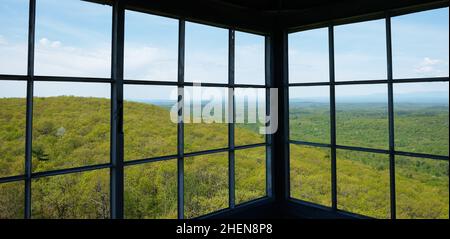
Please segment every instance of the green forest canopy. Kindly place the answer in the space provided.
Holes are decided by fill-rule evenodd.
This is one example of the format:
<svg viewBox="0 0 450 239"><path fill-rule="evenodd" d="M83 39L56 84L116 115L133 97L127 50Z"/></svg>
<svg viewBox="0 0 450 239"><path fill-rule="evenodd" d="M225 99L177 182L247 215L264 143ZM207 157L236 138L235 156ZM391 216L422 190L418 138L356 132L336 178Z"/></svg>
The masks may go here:
<svg viewBox="0 0 450 239"><path fill-rule="evenodd" d="M34 98L33 145L33 172L67 168L109 162L110 101L106 99L74 97L64 97ZM32 218L109 218L109 169L34 179L32 183ZM340 209L380 218L389 218L389 175L388 160L385 155L339 150L337 154L338 174L338 205ZM399 218L448 218L449 193L448 188L448 161L439 161L406 157L397 157L397 209ZM125 218L177 218L177 168L176 159L152 163L129 166L125 168ZM170 121L168 109L149 104L125 101L124 109L125 159L129 160L176 154L177 126ZM228 207L228 157L226 152L185 158L185 217L194 217ZM330 206L330 159L328 149L291 145L291 197ZM0 101L0 177L19 175L24 173L25 99L5 98ZM433 135L430 131L408 130L399 144L417 151L448 155L448 135L438 132L448 132L448 105L446 110L428 107L426 113L418 114L414 107L406 108L396 126L405 129L416 129L424 120L431 123ZM236 199L238 203L265 196L265 147L236 151ZM327 123L319 119L325 119L326 109L318 107L300 107L291 109L291 137L302 137L313 142L328 140ZM349 144L366 143L370 146L383 147L383 133L377 120L370 120L375 112L355 116L351 107L342 114L349 126L338 131ZM185 131L185 147L188 152L227 146L227 124L187 124ZM0 218L19 218L23 216L24 182L0 183ZM253 125L241 125L236 128L236 137L241 145L263 142L263 137L257 133ZM354 123L363 125L364 133L347 130ZM421 137L426 144L417 144L412 141L402 142L411 137ZM447 124L436 123L446 120Z"/></svg>

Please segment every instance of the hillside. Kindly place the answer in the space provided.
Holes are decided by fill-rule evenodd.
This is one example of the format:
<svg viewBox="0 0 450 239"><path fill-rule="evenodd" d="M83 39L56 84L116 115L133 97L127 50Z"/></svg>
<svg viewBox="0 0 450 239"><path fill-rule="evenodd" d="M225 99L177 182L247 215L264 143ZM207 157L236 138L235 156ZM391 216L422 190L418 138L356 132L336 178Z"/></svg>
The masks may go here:
<svg viewBox="0 0 450 239"><path fill-rule="evenodd" d="M35 98L33 130L33 172L109 162L109 145L110 101L105 99L73 97L52 97L48 98ZM104 218L109 216L109 169L37 179L32 182L32 212L34 218ZM130 218L175 218L177 209L176 159L154 163L130 166L125 169L125 217ZM338 156L338 169L339 201L346 205L342 209L377 217L387 217L389 208L388 168L386 163L371 163L372 155L340 152ZM439 162L432 164L407 158L398 160L398 195L401 217L414 218L421 217L448 218L448 162ZM125 159L129 160L176 154L176 125L170 122L168 110L154 105L126 101L124 107ZM194 217L226 207L228 203L228 157L226 153L185 158L185 217ZM330 192L329 155L320 149L293 145L291 149L291 177L292 195L297 198L328 205ZM24 174L25 99L0 99L0 177ZM238 203L263 196L265 192L265 149L260 147L236 152L236 198ZM227 146L227 124L187 124L185 130L185 149L189 152ZM0 184L0 218L23 217L23 182ZM253 131L251 126L239 127L235 132L240 144L256 143L262 137Z"/></svg>

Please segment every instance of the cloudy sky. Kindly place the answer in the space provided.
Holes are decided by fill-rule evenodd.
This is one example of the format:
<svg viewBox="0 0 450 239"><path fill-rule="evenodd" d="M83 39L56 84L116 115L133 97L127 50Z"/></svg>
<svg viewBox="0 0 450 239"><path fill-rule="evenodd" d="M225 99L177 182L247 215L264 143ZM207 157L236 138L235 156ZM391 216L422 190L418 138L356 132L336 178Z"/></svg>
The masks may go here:
<svg viewBox="0 0 450 239"><path fill-rule="evenodd" d="M37 0L35 67L35 75L98 77L110 78L111 48L111 7L74 0ZM426 12L392 18L394 78L402 78L449 76L448 26L449 10L445 8ZM178 20L127 11L125 29L125 79L176 81L177 71ZM386 58L384 20L366 22L335 27L335 41L336 81L386 79ZM223 83L227 82L228 30L192 23L186 23L186 62L185 73L186 81L218 82ZM28 0L0 0L0 74L26 74L28 7ZM289 35L289 77L291 82L315 82L328 80L327 29L319 29ZM236 36L236 83L264 84L264 37L238 32ZM36 96L67 95L109 97L109 84L69 83L53 83L37 82L35 88ZM126 98L159 100L168 98L173 88L169 87L125 87ZM425 86L419 84L412 84L407 87L398 87L397 93L448 91L448 83L438 83ZM0 82L0 97L16 97L25 95L25 84L16 82ZM385 92L385 87L358 87L343 87L337 94L348 95L381 94ZM313 87L306 90L298 89L299 95L315 97L326 92L322 87Z"/></svg>

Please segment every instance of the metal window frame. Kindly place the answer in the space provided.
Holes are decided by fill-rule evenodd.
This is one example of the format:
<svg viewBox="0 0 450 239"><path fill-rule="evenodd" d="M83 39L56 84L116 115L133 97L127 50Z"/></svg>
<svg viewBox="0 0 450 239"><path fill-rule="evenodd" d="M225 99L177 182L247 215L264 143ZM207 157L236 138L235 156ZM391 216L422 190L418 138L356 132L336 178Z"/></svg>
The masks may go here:
<svg viewBox="0 0 450 239"><path fill-rule="evenodd" d="M416 83L449 82L449 77L434 77L394 79L393 75L392 48L391 17L398 16L431 10L438 9L448 8L448 4L443 6L442 4L433 7L421 8L405 11L400 11L394 10L364 17L358 17L354 19L347 19L343 21L328 22L323 24L298 28L287 33L288 34L304 31L322 28L328 28L329 68L329 82L321 82L288 83L288 87L329 86L330 96L330 143L328 144L297 140L291 139L288 134L288 144L330 148L331 163L331 207L329 207L317 204L318 206L330 209L335 212L343 212L338 208L336 157L336 150L340 149L389 155L390 219L397 219L396 205L395 156L407 156L424 159L449 161L449 156L399 151L395 150L394 103L394 96L393 89L395 84ZM360 84L369 85L382 84L387 85L387 95L388 99L387 106L388 109L389 149L383 149L349 146L336 144L336 108L335 86L340 85L362 85ZM335 81L334 44L334 27L340 25L381 19L385 21L387 68L387 74L386 79L371 80ZM286 188L289 192L289 200L296 203L305 204L316 204L291 197L290 192L290 188ZM283 116L289 118L289 109L287 114ZM291 155L287 155L289 161ZM284 54L288 55L287 50Z"/></svg>
<svg viewBox="0 0 450 239"><path fill-rule="evenodd" d="M33 179L105 169L110 169L110 218L115 219L124 218L124 169L128 166L151 163L168 160L177 160L177 214L179 219L184 219L184 158L223 152L229 152L229 207L198 217L201 218L216 214L222 211L226 211L252 204L257 205L265 203L272 196L271 149L272 136L267 134L265 142L238 146L234 146L234 123L228 123L228 147L185 153L184 148L184 113L181 107L178 113L179 121L177 125L177 154L124 161L123 105L124 97L124 85L143 85L174 86L178 87L178 105L184 105L184 87L195 86L193 82L184 82L185 36L185 25L186 21L182 18L175 18L179 21L178 32L178 72L177 81L170 82L124 79L124 52L125 18L126 7L122 1L115 1L112 6L111 53L111 78L91 77L35 76L34 71L36 0L29 0L28 52L27 67L27 75L20 75L0 74L0 81L22 81L27 82L25 141L25 174L0 177L0 184L14 182L24 182L25 197L24 202L24 218L28 219L32 218L31 203L31 184ZM34 82L57 82L103 83L111 85L110 140L110 162L106 163L36 172L32 172L32 143L33 97ZM234 151L259 147L266 147L266 196L236 205L235 202ZM229 34L228 75L228 83L202 83L202 87L221 87L229 89L229 112L231 117L235 118L234 97L231 93L237 88L259 88L266 89L266 107L270 105L270 89L272 76L269 68L271 64L270 53L270 36L251 33L265 38L265 85L251 84L234 84L234 78L235 30L228 28Z"/></svg>

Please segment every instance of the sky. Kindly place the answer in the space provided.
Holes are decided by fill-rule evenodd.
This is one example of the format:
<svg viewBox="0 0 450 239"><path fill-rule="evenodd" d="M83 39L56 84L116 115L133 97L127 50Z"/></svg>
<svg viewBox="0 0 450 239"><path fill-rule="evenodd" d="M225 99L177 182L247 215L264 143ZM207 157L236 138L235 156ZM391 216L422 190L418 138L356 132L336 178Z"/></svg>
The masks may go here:
<svg viewBox="0 0 450 239"><path fill-rule="evenodd" d="M110 78L111 50L111 7L77 0L37 0L36 25L35 75L95 77ZM435 10L396 17L392 19L392 37L394 78L404 78L449 76L449 37L448 8ZM126 79L168 81L177 81L178 35L178 21L174 19L130 11L126 11L125 20L125 49L124 74ZM368 22L349 24L335 27L335 65L336 81L386 79L385 23L383 19ZM228 30L220 28L188 22L186 22L185 82L204 82L227 83L228 50ZM27 56L28 0L0 0L0 74L26 74ZM327 28L289 34L289 82L313 82L328 81L328 49ZM264 84L264 37L237 31L235 40L236 44L235 82L246 84ZM82 96L109 97L109 85L89 83L60 83L38 82L35 91L35 96L51 96L64 94ZM151 100L161 100L168 99L172 91L171 87L130 87L125 87L125 97L130 99ZM448 82L434 84L409 84L405 87L397 87L396 94L420 92L448 92ZM337 92L337 96L385 94L385 87L368 86L359 87L341 87ZM0 82L0 97L24 97L26 87L20 82ZM292 97L317 97L324 93L324 87L311 87L305 90L293 89Z"/></svg>

